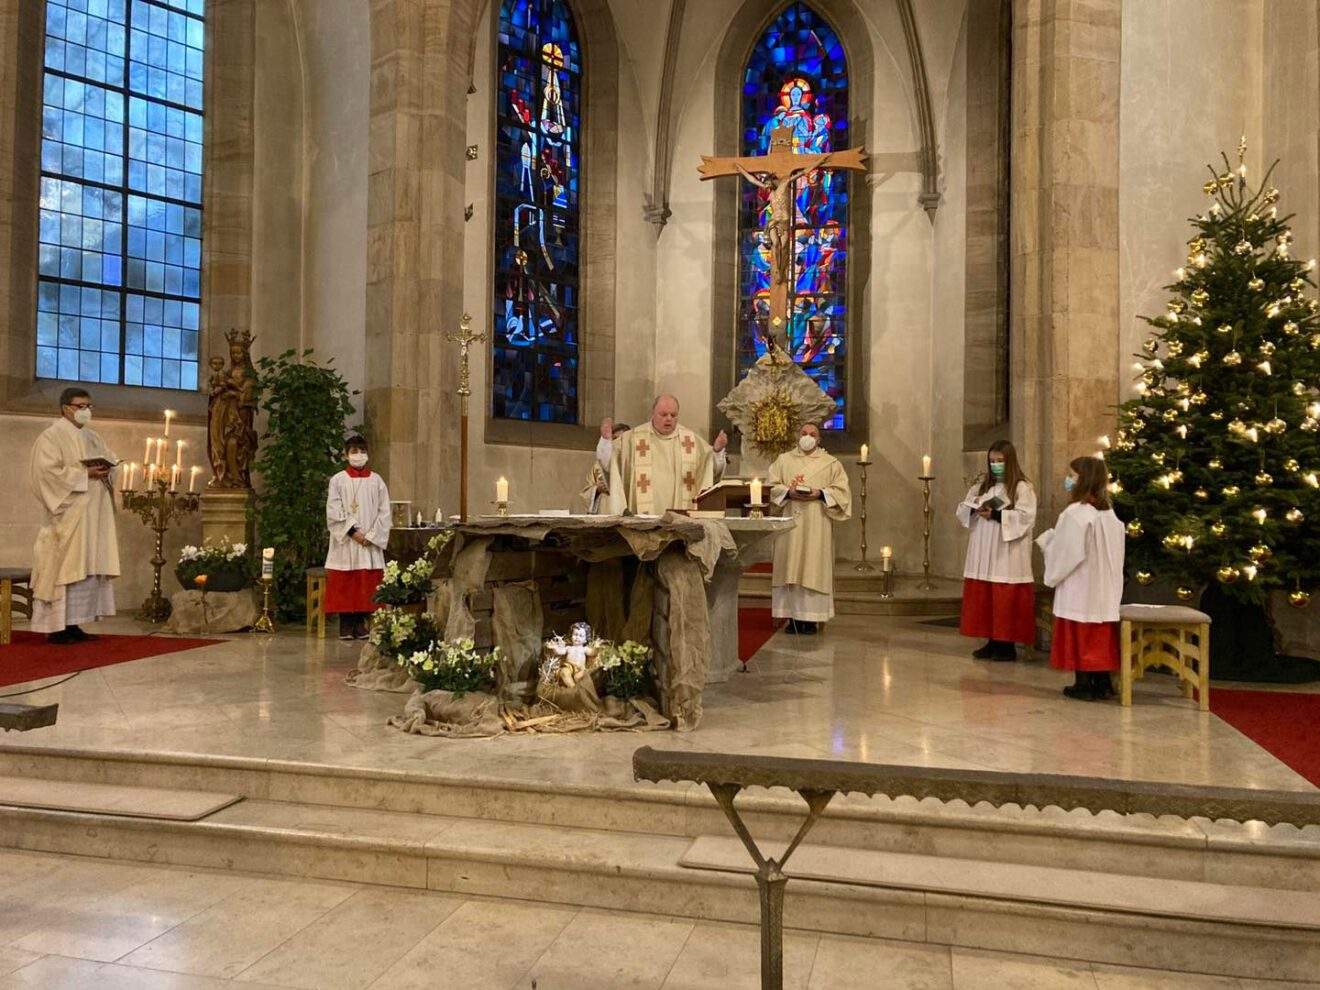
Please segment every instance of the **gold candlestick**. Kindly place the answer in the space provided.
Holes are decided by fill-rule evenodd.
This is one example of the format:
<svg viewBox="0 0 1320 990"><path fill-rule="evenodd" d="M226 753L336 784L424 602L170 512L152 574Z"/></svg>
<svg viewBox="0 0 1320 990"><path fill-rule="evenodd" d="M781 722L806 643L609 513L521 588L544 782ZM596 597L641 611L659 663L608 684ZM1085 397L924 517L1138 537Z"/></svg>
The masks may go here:
<svg viewBox="0 0 1320 990"><path fill-rule="evenodd" d="M500 517L505 518L509 516L509 501L495 501L494 504L496 508L496 515Z"/></svg>
<svg viewBox="0 0 1320 990"><path fill-rule="evenodd" d="M928 475L924 475L918 477L923 485L923 580L918 586L919 590L934 590L935 586L931 580L930 542L933 516L931 484L935 477Z"/></svg>
<svg viewBox="0 0 1320 990"><path fill-rule="evenodd" d="M755 503L748 502L747 507L748 513L747 517L753 519L763 519L768 503L761 502Z"/></svg>
<svg viewBox="0 0 1320 990"><path fill-rule="evenodd" d="M860 526L861 530L860 545L860 561L855 565L854 570L866 573L872 572L876 569L867 559L868 550L866 525L867 515L867 467L873 462L868 458L859 458L857 463L860 468Z"/></svg>
<svg viewBox="0 0 1320 990"><path fill-rule="evenodd" d="M468 522L468 399L471 394L469 351L472 344L484 341L486 337L484 333L474 333L471 329L471 317L465 313L460 320L459 330L446 333L446 340L460 345L460 356L459 382L456 392L459 397L460 413L460 522Z"/></svg>
<svg viewBox="0 0 1320 990"><path fill-rule="evenodd" d="M273 634L275 630L275 625L271 616L270 607L270 596L273 577L262 576L263 598L262 613L253 627L253 633Z"/></svg>
<svg viewBox="0 0 1320 990"><path fill-rule="evenodd" d="M166 562L163 552L163 538L172 521L183 514L197 511L199 504L198 494L170 490L169 478L159 477L143 491L121 491L121 505L137 514L156 535L154 554L151 560L154 572L153 588L141 608L141 618L153 623L161 623L170 617L172 607L161 591L161 569Z"/></svg>

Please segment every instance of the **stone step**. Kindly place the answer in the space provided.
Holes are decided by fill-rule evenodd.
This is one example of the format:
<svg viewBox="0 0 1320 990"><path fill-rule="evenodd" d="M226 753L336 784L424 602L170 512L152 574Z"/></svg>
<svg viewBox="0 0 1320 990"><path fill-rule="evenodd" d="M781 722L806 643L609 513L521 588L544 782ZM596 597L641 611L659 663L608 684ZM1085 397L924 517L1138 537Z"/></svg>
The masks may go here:
<svg viewBox="0 0 1320 990"><path fill-rule="evenodd" d="M688 869L680 864L694 840L684 837L247 799L194 823L0 807L0 842L13 848L157 863L364 882L620 910L662 913L695 919L755 923L759 913L753 880L737 871ZM1171 891L1165 880L1072 873L1049 869L908 855L882 886L797 879L789 883L784 924L794 928L939 944L1013 951L1186 971L1301 980L1320 968L1320 926L1301 895L1236 885L1194 884ZM1238 905L1232 921L1208 905Z"/></svg>
<svg viewBox="0 0 1320 990"><path fill-rule="evenodd" d="M12 744L0 746L0 774L122 786L203 790L298 805L422 814L494 822L587 828L681 838L730 834L728 823L707 791L692 784L550 784L531 777L515 778L516 760L505 774L478 777L237 757L51 748ZM812 832L813 842L879 851L1089 870L1152 878L1237 884L1320 892L1320 827L1297 828L1132 815L975 806L909 798L839 796ZM805 812L802 800L786 791L750 790L739 797L738 806L755 835L786 841L795 832Z"/></svg>

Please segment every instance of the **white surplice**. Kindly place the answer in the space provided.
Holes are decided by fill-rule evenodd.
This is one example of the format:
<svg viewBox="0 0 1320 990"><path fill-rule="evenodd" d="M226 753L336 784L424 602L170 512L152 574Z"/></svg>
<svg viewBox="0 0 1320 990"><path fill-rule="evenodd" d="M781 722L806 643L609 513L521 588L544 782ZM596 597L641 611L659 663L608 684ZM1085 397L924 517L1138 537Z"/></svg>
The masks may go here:
<svg viewBox="0 0 1320 990"><path fill-rule="evenodd" d="M981 518L975 511L985 502L997 498L1007 506L1008 498L1003 482L997 483L982 496L979 484L973 486L956 510L956 516L961 525L970 530L964 573L965 578L983 581L1014 584L1034 582L1031 535L1036 517L1036 495L1031 485L1024 481L1018 484L1013 508L1002 508L1000 523Z"/></svg>
<svg viewBox="0 0 1320 990"><path fill-rule="evenodd" d="M329 482L326 512L330 538L325 567L329 570L347 571L383 569L385 565L384 550L388 543L392 523L389 493L384 480L374 471L366 478L352 478L347 471L340 471ZM360 545L347 534L355 527L370 543L366 546Z"/></svg>
<svg viewBox="0 0 1320 990"><path fill-rule="evenodd" d="M1037 538L1045 557L1044 584L1055 589L1052 611L1055 617L1083 623L1118 622L1124 581L1125 527L1112 510L1099 510L1089 504L1078 502L1065 507L1053 528Z"/></svg>
<svg viewBox="0 0 1320 990"><path fill-rule="evenodd" d="M120 574L113 496L107 483L90 480L83 460L101 458L115 464L118 460L95 431L60 417L38 437L32 452L29 478L32 491L41 504L43 519L33 551L32 585L34 598L31 631L54 632L116 612L111 580Z"/></svg>

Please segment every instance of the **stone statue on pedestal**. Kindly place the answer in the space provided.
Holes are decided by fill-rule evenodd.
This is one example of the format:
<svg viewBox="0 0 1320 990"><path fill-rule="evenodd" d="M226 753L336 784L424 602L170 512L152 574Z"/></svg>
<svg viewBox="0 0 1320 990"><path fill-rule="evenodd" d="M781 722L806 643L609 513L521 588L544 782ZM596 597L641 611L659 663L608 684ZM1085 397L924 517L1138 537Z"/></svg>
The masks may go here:
<svg viewBox="0 0 1320 990"><path fill-rule="evenodd" d="M252 335L246 331L231 330L225 335L229 345L229 367L225 369L223 359L216 357L211 358L210 395L208 409L208 455L212 470L212 478L208 486L210 490L251 492L251 466L257 453L257 436L255 422L257 408L256 387L256 373L250 357Z"/></svg>

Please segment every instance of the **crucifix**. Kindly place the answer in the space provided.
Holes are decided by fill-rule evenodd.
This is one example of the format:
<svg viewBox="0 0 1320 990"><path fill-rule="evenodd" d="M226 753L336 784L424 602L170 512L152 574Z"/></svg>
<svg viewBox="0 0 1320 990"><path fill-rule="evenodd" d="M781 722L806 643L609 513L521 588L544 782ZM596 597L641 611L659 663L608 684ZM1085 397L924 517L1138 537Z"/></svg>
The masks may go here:
<svg viewBox="0 0 1320 990"><path fill-rule="evenodd" d="M795 234L795 190L798 179L819 169L841 169L865 172L866 149L860 146L842 151L817 154L798 154L793 151L793 130L779 127L771 132L769 152L765 155L727 158L704 156L698 168L702 181L737 174L754 185L769 191L769 222L766 229L772 259L769 298L769 325L766 342L771 354L780 350L786 357L789 352L787 332L793 297Z"/></svg>
<svg viewBox="0 0 1320 990"><path fill-rule="evenodd" d="M472 344L486 340L485 333L474 333L471 328L471 317L465 313L461 318L458 330L445 333L447 341L460 344L460 372L457 390L460 406L460 520L465 523L468 519L468 399L471 394L470 382L469 351Z"/></svg>

